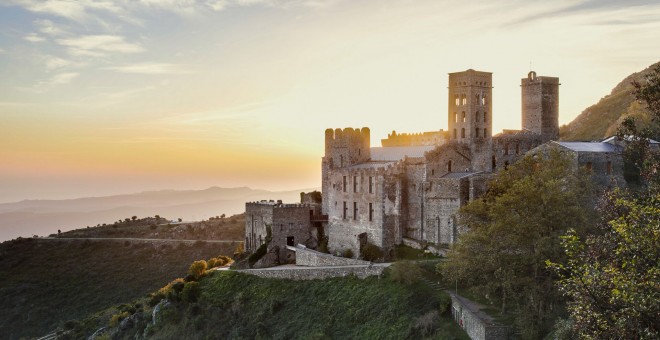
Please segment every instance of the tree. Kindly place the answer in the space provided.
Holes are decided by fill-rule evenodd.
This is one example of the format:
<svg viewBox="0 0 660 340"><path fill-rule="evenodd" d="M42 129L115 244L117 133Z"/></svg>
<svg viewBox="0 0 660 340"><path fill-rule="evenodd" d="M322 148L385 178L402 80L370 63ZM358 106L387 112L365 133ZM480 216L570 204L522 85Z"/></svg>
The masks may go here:
<svg viewBox="0 0 660 340"><path fill-rule="evenodd" d="M178 218L178 222L182 222L182 218Z"/></svg>
<svg viewBox="0 0 660 340"><path fill-rule="evenodd" d="M591 181L586 173L571 166L570 159L553 149L546 158L529 155L499 173L489 184L489 190L482 198L472 201L459 210L459 224L469 229L448 252L448 261L439 265L439 270L448 280L455 280L500 306L501 314L511 310L515 317L515 323L524 338L537 339L550 328L561 301L561 296L553 283L556 275L544 265L547 258L563 263L564 257L559 238L571 227L588 225L590 207L594 204Z"/></svg>
<svg viewBox="0 0 660 340"><path fill-rule="evenodd" d="M567 264L548 263L561 277L558 284L562 292L571 298L568 307L576 331L584 338L656 339L660 337L660 192L650 193L641 196L618 190L607 194L603 210L605 214L600 232L583 239L571 231L564 238L563 245L568 257Z"/></svg>
<svg viewBox="0 0 660 340"><path fill-rule="evenodd" d="M137 216L133 216L130 218L134 221L137 220Z"/></svg>
<svg viewBox="0 0 660 340"><path fill-rule="evenodd" d="M205 273L208 266L206 261L204 260L200 260L192 263L189 269L188 274L192 275L193 276L195 280L197 280L202 277Z"/></svg>

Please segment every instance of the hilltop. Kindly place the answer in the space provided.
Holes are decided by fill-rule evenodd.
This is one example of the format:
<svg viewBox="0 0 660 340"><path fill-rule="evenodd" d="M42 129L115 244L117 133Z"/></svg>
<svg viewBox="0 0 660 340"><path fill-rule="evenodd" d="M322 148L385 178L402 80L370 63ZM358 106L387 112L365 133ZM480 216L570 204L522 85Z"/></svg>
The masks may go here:
<svg viewBox="0 0 660 340"><path fill-rule="evenodd" d="M639 127L643 127L648 126L651 118L650 114L643 105L636 101L633 92L632 81L642 81L647 74L660 62L658 62L639 72L631 74L614 87L610 93L601 99L595 104L587 108L570 123L560 127L560 139L567 141L585 141L598 140L615 134L618 127L625 116L630 115L636 118Z"/></svg>
<svg viewBox="0 0 660 340"><path fill-rule="evenodd" d="M245 224L243 214L230 217L178 224L162 223L156 224L154 218L137 219L100 227L85 228L62 233L59 238L50 239L34 238L21 238L0 243L0 307L3 311L0 317L0 338L15 339L44 335L71 319L81 318L93 312L139 298L177 277L185 276L189 265L195 260L233 254L243 236ZM109 237L131 238L123 240L65 239L68 237L90 238ZM168 239L172 241L140 241L141 238ZM237 242L215 243L202 241L219 239ZM186 239L199 241L174 241ZM156 222L166 221L162 218Z"/></svg>

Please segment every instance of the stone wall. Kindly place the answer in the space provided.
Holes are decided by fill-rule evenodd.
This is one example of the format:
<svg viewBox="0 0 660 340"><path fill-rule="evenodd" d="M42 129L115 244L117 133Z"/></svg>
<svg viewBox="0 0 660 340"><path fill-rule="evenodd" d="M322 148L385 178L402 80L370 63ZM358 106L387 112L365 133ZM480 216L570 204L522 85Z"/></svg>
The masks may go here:
<svg viewBox="0 0 660 340"><path fill-rule="evenodd" d="M299 267L290 265L264 269L258 269L236 270L246 274L253 275L265 278L285 279L294 280L306 280L325 279L335 277L345 277L350 275L354 275L361 279L371 276L381 276L383 272L390 264L375 264L372 266L354 266L332 267Z"/></svg>
<svg viewBox="0 0 660 340"><path fill-rule="evenodd" d="M451 309L453 318L472 340L494 340L507 339L510 332L510 328L505 326L494 323L491 317L487 315L479 309L475 303L465 299L451 292L448 292L452 301L452 305Z"/></svg>
<svg viewBox="0 0 660 340"><path fill-rule="evenodd" d="M250 202L246 203L245 224L245 251L253 252L265 242L267 234L267 226L272 226L273 220L273 206L278 203L274 201L262 201L258 202Z"/></svg>
<svg viewBox="0 0 660 340"><path fill-rule="evenodd" d="M369 265L371 262L354 259L345 258L331 255L308 249L297 246L298 247L288 247L288 249L296 251L296 265L299 266L315 267L332 266L361 265Z"/></svg>

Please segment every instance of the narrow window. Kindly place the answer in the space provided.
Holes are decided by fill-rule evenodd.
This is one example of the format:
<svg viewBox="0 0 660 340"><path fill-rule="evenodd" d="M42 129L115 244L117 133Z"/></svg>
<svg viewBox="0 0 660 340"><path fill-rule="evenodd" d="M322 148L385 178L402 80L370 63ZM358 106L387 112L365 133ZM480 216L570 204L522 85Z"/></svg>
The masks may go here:
<svg viewBox="0 0 660 340"><path fill-rule="evenodd" d="M294 236L288 236L287 239L287 246L294 246L295 242L295 240Z"/></svg>
<svg viewBox="0 0 660 340"><path fill-rule="evenodd" d="M369 203L369 221L373 221L373 203Z"/></svg>
<svg viewBox="0 0 660 340"><path fill-rule="evenodd" d="M509 153L509 146L507 142L505 145L504 155L508 155Z"/></svg>
<svg viewBox="0 0 660 340"><path fill-rule="evenodd" d="M358 211L358 207L357 202L353 202L353 219L356 220L357 220Z"/></svg>
<svg viewBox="0 0 660 340"><path fill-rule="evenodd" d="M461 138L465 138L465 128L462 128L461 131Z"/></svg>
<svg viewBox="0 0 660 340"><path fill-rule="evenodd" d="M516 149L516 154L519 154L520 152L520 146L517 142L516 147L516 148L515 151Z"/></svg>
<svg viewBox="0 0 660 340"><path fill-rule="evenodd" d="M447 164L447 171L450 172L452 171L452 162L450 159Z"/></svg>
<svg viewBox="0 0 660 340"><path fill-rule="evenodd" d="M476 128L475 131L475 138L479 138L479 128Z"/></svg>
<svg viewBox="0 0 660 340"><path fill-rule="evenodd" d="M369 193L372 194L373 192L373 177L371 176L369 176Z"/></svg>
<svg viewBox="0 0 660 340"><path fill-rule="evenodd" d="M465 123L466 121L466 114L464 110L462 113L462 122Z"/></svg>
<svg viewBox="0 0 660 340"><path fill-rule="evenodd" d="M457 129L454 129L453 132L453 138L456 139L457 139Z"/></svg>
<svg viewBox="0 0 660 340"><path fill-rule="evenodd" d="M586 165L586 169L588 172L592 172L592 162L587 162Z"/></svg>
<svg viewBox="0 0 660 340"><path fill-rule="evenodd" d="M358 155L361 155L361 149L358 149Z"/></svg>
<svg viewBox="0 0 660 340"><path fill-rule="evenodd" d="M343 219L346 220L347 216L347 202L345 201L343 201Z"/></svg>
<svg viewBox="0 0 660 340"><path fill-rule="evenodd" d="M483 115L483 122L487 122L487 112L484 112Z"/></svg>
<svg viewBox="0 0 660 340"><path fill-rule="evenodd" d="M480 113L477 111L475 115L475 121L478 122L480 121Z"/></svg>
<svg viewBox="0 0 660 340"><path fill-rule="evenodd" d="M461 105L460 104L459 95L455 95L455 106Z"/></svg>
<svg viewBox="0 0 660 340"><path fill-rule="evenodd" d="M343 155L340 155L340 167L343 167Z"/></svg>
<svg viewBox="0 0 660 340"><path fill-rule="evenodd" d="M466 105L467 104L467 100L466 95L462 95L462 105Z"/></svg>
<svg viewBox="0 0 660 340"><path fill-rule="evenodd" d="M509 161L505 161L504 168L505 170L508 169L509 163Z"/></svg>
<svg viewBox="0 0 660 340"><path fill-rule="evenodd" d="M488 137L487 130L488 129L484 128L483 133L484 138L487 138Z"/></svg>
<svg viewBox="0 0 660 340"><path fill-rule="evenodd" d="M356 193L358 192L357 187L358 182L357 181L357 176L353 176L353 192Z"/></svg>
<svg viewBox="0 0 660 340"><path fill-rule="evenodd" d="M454 122L457 123L458 121L458 116L457 112L454 112Z"/></svg>
<svg viewBox="0 0 660 340"><path fill-rule="evenodd" d="M432 169L431 174L433 177L434 175L434 169Z"/></svg>
<svg viewBox="0 0 660 340"><path fill-rule="evenodd" d="M495 170L496 168L496 158L493 154L492 159L492 170Z"/></svg>
<svg viewBox="0 0 660 340"><path fill-rule="evenodd" d="M343 192L346 192L347 190L347 177L345 176L343 176Z"/></svg>
<svg viewBox="0 0 660 340"><path fill-rule="evenodd" d="M607 164L607 174L611 174L612 172L612 165L611 161L608 161Z"/></svg>

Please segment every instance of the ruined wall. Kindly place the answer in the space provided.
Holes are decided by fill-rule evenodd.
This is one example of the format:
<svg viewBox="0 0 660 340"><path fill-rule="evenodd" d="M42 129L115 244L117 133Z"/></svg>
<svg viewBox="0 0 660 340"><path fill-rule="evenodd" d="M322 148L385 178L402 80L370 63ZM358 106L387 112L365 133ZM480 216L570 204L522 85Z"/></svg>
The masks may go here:
<svg viewBox="0 0 660 340"><path fill-rule="evenodd" d="M293 266L258 269L238 270L236 271L265 278L285 279L294 280L313 280L317 279L321 280L333 277L345 277L350 275L354 275L361 279L371 276L381 276L383 272L390 264L375 264L371 266L329 267L297 267Z"/></svg>
<svg viewBox="0 0 660 340"><path fill-rule="evenodd" d="M245 224L245 251L254 252L257 248L265 242L267 234L266 226L272 226L273 220L273 208L276 203L273 201L263 201L259 202L250 202L246 203Z"/></svg>
<svg viewBox="0 0 660 340"><path fill-rule="evenodd" d="M309 266L313 267L334 266L359 265L369 265L371 262L345 258L319 252L309 249L298 247L296 247L296 266Z"/></svg>
<svg viewBox="0 0 660 340"><path fill-rule="evenodd" d="M530 71L527 78L521 79L522 117L522 125L523 129L530 131L541 136L543 141L557 140L559 136L558 109L559 107L559 79L555 77L537 77L535 71Z"/></svg>
<svg viewBox="0 0 660 340"><path fill-rule="evenodd" d="M280 248L279 255L280 263L286 263L291 262L295 259L294 255L286 249L287 245L293 246L301 244L315 248L319 241L313 238L311 232L312 225L309 219L315 210L315 206L307 204L281 204L273 206L272 233L272 240L268 247L270 249L276 246Z"/></svg>
<svg viewBox="0 0 660 340"><path fill-rule="evenodd" d="M473 306L466 302L461 298L450 292L450 296L452 301L452 315L454 319L459 325L468 335L473 340L502 340L507 339L511 331L509 327L504 326L493 323L491 318L487 316L482 312L475 310Z"/></svg>

